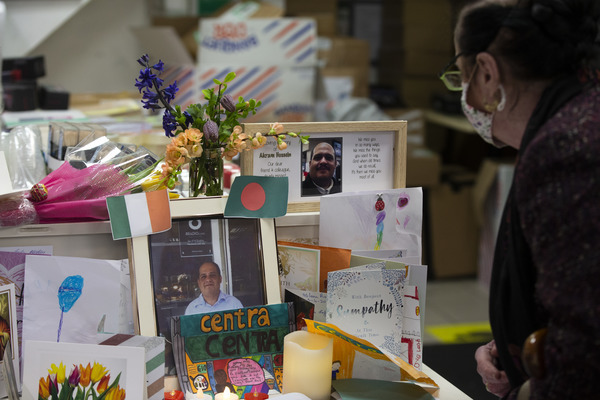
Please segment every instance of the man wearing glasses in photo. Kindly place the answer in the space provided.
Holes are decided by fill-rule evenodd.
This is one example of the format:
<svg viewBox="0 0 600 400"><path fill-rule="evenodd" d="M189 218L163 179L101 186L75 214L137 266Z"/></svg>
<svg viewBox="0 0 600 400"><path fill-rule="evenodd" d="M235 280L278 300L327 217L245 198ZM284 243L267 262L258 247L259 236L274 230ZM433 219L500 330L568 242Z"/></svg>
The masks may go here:
<svg viewBox="0 0 600 400"><path fill-rule="evenodd" d="M334 149L328 142L321 142L314 147L309 167L309 173L302 184L302 195L321 195L337 193L341 192L340 183L335 177L334 174L337 164Z"/></svg>

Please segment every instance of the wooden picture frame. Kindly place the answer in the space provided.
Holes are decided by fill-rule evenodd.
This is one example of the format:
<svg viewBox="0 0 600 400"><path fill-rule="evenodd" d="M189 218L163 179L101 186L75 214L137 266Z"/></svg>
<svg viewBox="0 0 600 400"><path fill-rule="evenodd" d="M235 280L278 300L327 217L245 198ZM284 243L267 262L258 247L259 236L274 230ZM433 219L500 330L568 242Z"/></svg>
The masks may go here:
<svg viewBox="0 0 600 400"><path fill-rule="evenodd" d="M334 176L339 177L339 192L349 192L365 190L382 190L406 187L406 165L407 121L346 122L336 122L284 123L285 131L310 136L308 145L301 145L299 139L286 136L287 149L278 151L275 140L270 139L264 147L256 150L245 151L241 152L241 175L287 176L290 184L288 213L298 212L318 211L320 194L308 194L303 183L310 173L310 161L309 156L317 143L326 142L334 148L336 166ZM258 132L268 132L271 127L269 123L244 123L244 133L253 135Z"/></svg>
<svg viewBox="0 0 600 400"><path fill-rule="evenodd" d="M186 308L183 304L191 298L180 297L185 301L179 302L180 293L190 293L192 286L196 294L197 273L193 274L203 261L222 261L221 269L223 280L221 286L222 290L239 298L245 306L280 303L280 290L275 229L274 219L223 218L227 198L222 197L174 199L170 201L171 218L174 223L170 231L128 239L128 244L134 316L135 333L145 336L156 336L163 333L166 315L161 314L162 303L165 293L168 295L169 308L174 310L175 315L182 315ZM249 303L244 304L243 295L231 289L236 287L232 280L243 273L244 282L254 281L255 289L249 295ZM164 292L161 279L165 278L172 281L172 277L177 277L179 287L176 292ZM254 253L256 262L252 265L252 258L248 253ZM243 237L236 237L231 230L238 234L241 230ZM210 228L200 228L204 224ZM187 235L205 235L192 237ZM253 238L255 232L258 237Z"/></svg>

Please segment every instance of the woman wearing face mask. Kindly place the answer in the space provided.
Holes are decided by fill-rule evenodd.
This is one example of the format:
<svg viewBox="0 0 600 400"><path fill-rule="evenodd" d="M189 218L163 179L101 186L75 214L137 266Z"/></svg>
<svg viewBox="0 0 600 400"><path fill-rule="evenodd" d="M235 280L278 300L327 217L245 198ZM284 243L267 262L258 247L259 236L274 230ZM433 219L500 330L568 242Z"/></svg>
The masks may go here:
<svg viewBox="0 0 600 400"><path fill-rule="evenodd" d="M461 11L455 32L456 56L440 76L448 88L462 91L463 111L480 135L488 142L498 146L509 145L519 150L514 177L497 238L490 292L490 318L494 341L478 349L475 355L478 371L488 391L505 398L558 399L598 399L597 381L600 376L600 82L597 35L600 6L599 0L551 0L491 1L487 0L468 5ZM544 333L545 337L531 358L523 357L522 348L528 336L535 331Z"/></svg>

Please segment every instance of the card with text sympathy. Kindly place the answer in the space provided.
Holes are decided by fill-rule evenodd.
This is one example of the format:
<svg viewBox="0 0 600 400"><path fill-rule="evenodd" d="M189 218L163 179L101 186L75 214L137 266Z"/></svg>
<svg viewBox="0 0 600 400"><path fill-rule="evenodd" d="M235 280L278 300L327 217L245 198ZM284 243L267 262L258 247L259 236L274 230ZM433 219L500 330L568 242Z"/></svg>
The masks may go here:
<svg viewBox="0 0 600 400"><path fill-rule="evenodd" d="M403 295L405 276L405 270L370 269L348 269L328 273L326 321L355 336L368 341L379 348L399 357L402 353Z"/></svg>

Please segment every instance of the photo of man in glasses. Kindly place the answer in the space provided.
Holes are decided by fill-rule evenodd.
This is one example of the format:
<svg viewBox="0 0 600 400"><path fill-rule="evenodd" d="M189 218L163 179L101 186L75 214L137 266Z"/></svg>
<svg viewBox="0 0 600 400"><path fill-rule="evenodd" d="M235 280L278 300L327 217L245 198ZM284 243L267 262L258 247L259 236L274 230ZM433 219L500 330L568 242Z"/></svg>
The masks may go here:
<svg viewBox="0 0 600 400"><path fill-rule="evenodd" d="M314 147L310 156L310 161L308 167L308 173L306 174L302 183L302 196L317 196L341 192L341 185L336 173L339 165L338 158L332 145L326 141L321 141Z"/></svg>

